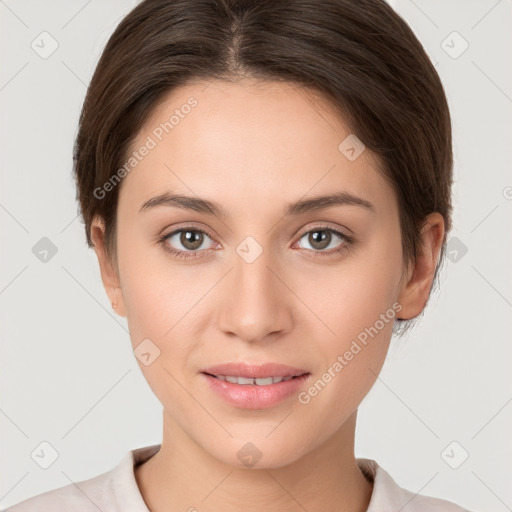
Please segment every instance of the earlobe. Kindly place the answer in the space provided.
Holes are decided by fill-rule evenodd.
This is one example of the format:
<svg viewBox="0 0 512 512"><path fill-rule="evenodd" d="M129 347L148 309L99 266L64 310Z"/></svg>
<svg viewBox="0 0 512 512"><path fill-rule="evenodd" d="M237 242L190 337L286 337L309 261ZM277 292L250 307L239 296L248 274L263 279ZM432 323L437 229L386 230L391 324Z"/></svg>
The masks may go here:
<svg viewBox="0 0 512 512"><path fill-rule="evenodd" d="M438 260L444 237L444 217L439 213L435 212L427 216L425 223L421 231L421 243L418 248L418 252L416 260L412 265L401 289L398 300L402 304L403 308L400 313L400 318L404 319L412 319L419 315L425 307L429 297Z"/></svg>
<svg viewBox="0 0 512 512"><path fill-rule="evenodd" d="M112 262L108 256L105 244L105 228L103 219L99 216L95 216L91 225L91 236L94 246L94 250L98 258L102 282L113 309L121 316L126 316L125 310L125 306L121 290L118 274L115 269Z"/></svg>

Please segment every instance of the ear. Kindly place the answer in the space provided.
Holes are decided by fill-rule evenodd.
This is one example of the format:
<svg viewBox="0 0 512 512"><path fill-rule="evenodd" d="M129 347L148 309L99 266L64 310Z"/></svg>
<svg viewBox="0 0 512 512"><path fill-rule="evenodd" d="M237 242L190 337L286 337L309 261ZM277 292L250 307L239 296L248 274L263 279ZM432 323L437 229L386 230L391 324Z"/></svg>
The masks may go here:
<svg viewBox="0 0 512 512"><path fill-rule="evenodd" d="M91 237L94 245L94 249L99 262L101 276L104 287L114 310L121 316L126 317L125 305L117 269L115 269L113 264L107 255L105 243L105 229L104 220L98 215L94 217L91 226Z"/></svg>
<svg viewBox="0 0 512 512"><path fill-rule="evenodd" d="M429 214L426 218L426 222L421 231L421 242L415 263L411 264L408 270L408 274L400 290L398 298L399 303L404 307L400 312L400 319L412 319L419 315L423 310L428 300L431 289L435 271L444 237L445 228L443 217L439 212Z"/></svg>

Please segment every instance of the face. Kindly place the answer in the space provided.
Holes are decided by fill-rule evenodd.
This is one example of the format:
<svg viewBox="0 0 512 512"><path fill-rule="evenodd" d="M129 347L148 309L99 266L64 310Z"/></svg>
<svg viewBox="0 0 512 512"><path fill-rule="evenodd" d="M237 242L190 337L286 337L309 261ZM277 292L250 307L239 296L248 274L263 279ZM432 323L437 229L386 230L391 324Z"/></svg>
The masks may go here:
<svg viewBox="0 0 512 512"><path fill-rule="evenodd" d="M369 150L354 146L350 133L341 120L314 94L283 83L257 84L248 80L236 83L218 82L191 84L173 91L152 114L131 148L151 147L122 182L118 207L117 245L119 278L118 313L127 316L134 351L147 354L139 360L141 370L164 409L165 421L172 422L207 452L225 463L242 466L237 452L249 441L264 455L267 467L286 465L313 450L340 430L370 389L384 361L395 317L402 317L400 304L405 288L398 206L393 190L377 169L377 161ZM229 362L253 364L278 363L306 372L299 383L281 382L247 397L242 384L227 384L202 372L207 368ZM163 194L186 196L192 200L150 201ZM346 200L315 202L320 197L334 195ZM219 209L201 207L199 199L213 203ZM172 130L167 124L174 113Z"/></svg>

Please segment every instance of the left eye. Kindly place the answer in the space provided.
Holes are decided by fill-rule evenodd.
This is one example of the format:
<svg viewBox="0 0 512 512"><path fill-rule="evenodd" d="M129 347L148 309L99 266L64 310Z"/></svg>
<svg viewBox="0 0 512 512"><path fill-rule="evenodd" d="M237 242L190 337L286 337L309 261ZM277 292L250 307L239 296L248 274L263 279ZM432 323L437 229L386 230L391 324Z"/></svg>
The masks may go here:
<svg viewBox="0 0 512 512"><path fill-rule="evenodd" d="M346 244L350 243L350 238L342 233L331 228L321 227L309 231L302 235L301 239L306 238L308 243L313 247L310 248L316 252L326 252L323 250L327 249L335 237L341 239L343 243L339 244L337 250L341 250Z"/></svg>

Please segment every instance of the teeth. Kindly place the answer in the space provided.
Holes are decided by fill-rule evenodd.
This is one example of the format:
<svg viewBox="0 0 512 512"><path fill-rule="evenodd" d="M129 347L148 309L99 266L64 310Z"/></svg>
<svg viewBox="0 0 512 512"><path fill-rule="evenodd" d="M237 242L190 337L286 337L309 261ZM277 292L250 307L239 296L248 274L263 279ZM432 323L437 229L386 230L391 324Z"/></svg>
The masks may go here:
<svg viewBox="0 0 512 512"><path fill-rule="evenodd" d="M280 382L280 380L273 381L273 377L269 377L267 378L260 378L254 379L255 384L260 386L265 385L273 384L275 382ZM251 380L253 379L249 379L247 380Z"/></svg>
<svg viewBox="0 0 512 512"><path fill-rule="evenodd" d="M243 377L218 375L217 377L218 379L232 383L244 385L255 385L263 386L290 380L294 377L291 376L283 377L279 376L275 377L259 378L255 378L257 379Z"/></svg>

